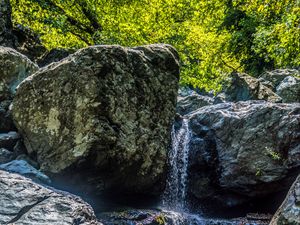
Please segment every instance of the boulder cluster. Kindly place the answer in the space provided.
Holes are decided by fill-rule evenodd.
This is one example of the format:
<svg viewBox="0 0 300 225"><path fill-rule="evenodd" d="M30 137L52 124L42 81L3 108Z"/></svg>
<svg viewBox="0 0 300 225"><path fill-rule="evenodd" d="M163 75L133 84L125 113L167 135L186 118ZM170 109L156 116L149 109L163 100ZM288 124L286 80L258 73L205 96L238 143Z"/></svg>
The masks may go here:
<svg viewBox="0 0 300 225"><path fill-rule="evenodd" d="M300 121L300 71L295 69L283 69L266 72L257 78L245 74L233 73L227 85L217 96L187 88L181 88L178 94L179 68L179 56L172 46L160 44L131 48L116 46L91 46L76 52L56 49L48 52L35 36L21 27L13 29L10 19L11 10L6 0L0 0L0 108L0 224L50 224L54 225L122 224L255 224L237 220L227 221L203 219L189 215L179 215L173 212L151 210L108 213L95 213L90 205L77 196L54 188L61 187L70 192L102 197L123 195L156 197L161 195L165 187L168 168L168 154L171 144L171 130L173 122L176 130L180 127L183 119L188 120L190 132L188 166L188 197L195 207L199 206L216 211L220 208L224 210L249 204L257 199L273 196L277 198L278 193L291 190L271 221L271 225L300 224Z"/></svg>

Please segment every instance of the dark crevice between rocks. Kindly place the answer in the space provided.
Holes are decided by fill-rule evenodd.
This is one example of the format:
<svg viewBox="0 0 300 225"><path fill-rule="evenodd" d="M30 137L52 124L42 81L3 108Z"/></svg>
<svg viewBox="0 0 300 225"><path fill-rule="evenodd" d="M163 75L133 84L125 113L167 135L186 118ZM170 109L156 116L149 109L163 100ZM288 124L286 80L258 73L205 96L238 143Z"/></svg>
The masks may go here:
<svg viewBox="0 0 300 225"><path fill-rule="evenodd" d="M12 224L18 221L21 217L27 213L33 208L42 202L48 199L49 198L51 197L49 196L45 196L43 197L33 204L23 207L17 214L16 216L7 223L5 224Z"/></svg>

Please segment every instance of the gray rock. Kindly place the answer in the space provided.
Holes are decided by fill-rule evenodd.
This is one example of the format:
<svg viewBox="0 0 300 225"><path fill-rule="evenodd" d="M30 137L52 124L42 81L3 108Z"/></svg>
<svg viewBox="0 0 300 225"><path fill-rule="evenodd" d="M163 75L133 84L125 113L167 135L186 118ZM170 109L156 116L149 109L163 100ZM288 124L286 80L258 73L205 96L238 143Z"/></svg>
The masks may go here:
<svg viewBox="0 0 300 225"><path fill-rule="evenodd" d="M276 88L276 93L281 97L283 102L287 103L296 102L300 102L300 79L292 76L288 76L284 78Z"/></svg>
<svg viewBox="0 0 300 225"><path fill-rule="evenodd" d="M262 83L268 86L272 89L275 90L278 85L287 77L290 76L298 77L300 76L300 72L298 70L294 69L276 69L278 70L268 71L264 73L259 77Z"/></svg>
<svg viewBox="0 0 300 225"><path fill-rule="evenodd" d="M271 225L300 225L300 174L290 189L288 193L286 198L275 214L270 224Z"/></svg>
<svg viewBox="0 0 300 225"><path fill-rule="evenodd" d="M230 206L241 203L241 196L248 198L253 198L266 195L287 188L285 180L291 179L291 169L300 169L300 104L277 104L260 101L248 101L250 102L227 103L204 107L194 112L189 116L192 135L190 143L190 190L194 196L201 199L210 198L217 198L225 205Z"/></svg>
<svg viewBox="0 0 300 225"><path fill-rule="evenodd" d="M0 170L0 224L31 225L72 225L76 224L85 225L100 225L101 223L96 220L93 210L90 206L79 198L75 196L44 187L35 183L30 180L19 175L6 172Z"/></svg>
<svg viewBox="0 0 300 225"><path fill-rule="evenodd" d="M8 133L0 133L0 148L5 148L11 151L13 151L14 146L15 146L18 141L19 139L20 141L20 135L16 132L12 131Z"/></svg>
<svg viewBox="0 0 300 225"><path fill-rule="evenodd" d="M17 173L24 176L32 179L37 182L47 183L47 184L51 183L51 181L48 176L47 176L33 167L27 162L23 160L13 160L13 161L3 164L0 165L0 169L3 170L13 173Z"/></svg>
<svg viewBox="0 0 300 225"><path fill-rule="evenodd" d="M42 170L58 175L67 173L70 184L73 178L83 185L90 185L101 193L106 190L112 190L149 193L160 191L163 187L162 180L165 174L165 167L167 159L167 151L170 140L171 125L175 112L179 70L177 52L170 45L151 45L137 48L125 48L118 46L95 46L83 49L59 62L43 68L21 84L14 99L12 108L15 124L23 135L25 144L29 154L35 153ZM76 187L81 187L77 182Z"/></svg>
<svg viewBox="0 0 300 225"><path fill-rule="evenodd" d="M184 115L189 113L200 108L204 106L211 105L214 103L214 99L212 97L204 96L200 95L193 91L192 93L184 97L180 97L180 95L177 100L177 105L176 112L180 114L180 115Z"/></svg>
<svg viewBox="0 0 300 225"><path fill-rule="evenodd" d="M19 53L13 49L0 46L0 68L6 68L0 70L0 101L12 98L12 96L15 92L17 85L24 79L33 73L38 70L38 66L32 62L25 56Z"/></svg>
<svg viewBox="0 0 300 225"><path fill-rule="evenodd" d="M256 100L265 100L271 102L280 102L282 101L280 97L269 88L261 83L259 80L246 74L234 73L232 73L232 75L231 80L229 85L225 90L225 100L227 101L231 101L235 102L239 101Z"/></svg>
<svg viewBox="0 0 300 225"><path fill-rule="evenodd" d="M13 160L15 156L14 156L13 152L10 151L4 148L0 148L0 164L6 163Z"/></svg>

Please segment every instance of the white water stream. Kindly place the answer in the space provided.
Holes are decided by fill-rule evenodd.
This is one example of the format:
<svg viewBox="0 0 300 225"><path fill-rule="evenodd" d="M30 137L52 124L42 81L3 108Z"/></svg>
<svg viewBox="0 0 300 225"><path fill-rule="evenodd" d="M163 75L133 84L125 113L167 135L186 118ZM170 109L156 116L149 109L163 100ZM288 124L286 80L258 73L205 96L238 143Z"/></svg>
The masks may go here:
<svg viewBox="0 0 300 225"><path fill-rule="evenodd" d="M163 206L169 210L184 211L186 210L186 205L187 183L187 175L189 151L190 134L189 129L188 119L183 119L180 129L176 132L174 124L172 130L172 148L169 154L169 161L170 167L167 182L166 188L163 197Z"/></svg>

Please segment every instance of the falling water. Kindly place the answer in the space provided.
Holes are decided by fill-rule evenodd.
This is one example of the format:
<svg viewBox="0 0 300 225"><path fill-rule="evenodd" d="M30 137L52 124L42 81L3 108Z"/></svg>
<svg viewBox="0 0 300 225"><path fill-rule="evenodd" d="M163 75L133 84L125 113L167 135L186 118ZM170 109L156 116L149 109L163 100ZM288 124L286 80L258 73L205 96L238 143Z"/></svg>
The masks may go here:
<svg viewBox="0 0 300 225"><path fill-rule="evenodd" d="M188 123L188 119L183 119L180 129L176 132L174 124L172 130L172 148L169 154L170 171L167 180L167 184L166 189L163 196L163 206L169 209L181 211L185 211L186 192L187 180L187 171L188 165L189 147L190 135Z"/></svg>

